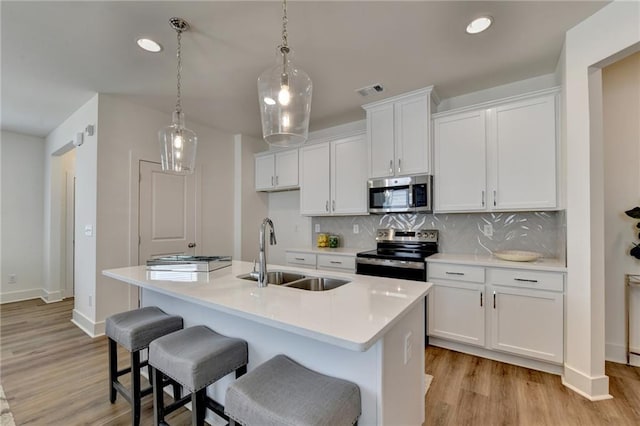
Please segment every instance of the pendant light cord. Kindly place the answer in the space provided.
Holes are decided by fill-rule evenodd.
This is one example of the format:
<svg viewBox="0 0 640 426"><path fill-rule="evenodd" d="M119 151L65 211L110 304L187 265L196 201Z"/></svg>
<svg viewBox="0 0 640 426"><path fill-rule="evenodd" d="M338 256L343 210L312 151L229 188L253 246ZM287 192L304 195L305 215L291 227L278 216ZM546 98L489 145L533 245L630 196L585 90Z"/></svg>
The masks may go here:
<svg viewBox="0 0 640 426"><path fill-rule="evenodd" d="M287 26L288 22L287 13L287 4L286 0L283 0L283 7L282 30L282 44L280 47L281 53L285 54L289 52L288 41L288 37Z"/></svg>
<svg viewBox="0 0 640 426"><path fill-rule="evenodd" d="M180 113L182 112L181 101L181 43L182 31L176 29L177 33L177 95L176 108L176 112Z"/></svg>

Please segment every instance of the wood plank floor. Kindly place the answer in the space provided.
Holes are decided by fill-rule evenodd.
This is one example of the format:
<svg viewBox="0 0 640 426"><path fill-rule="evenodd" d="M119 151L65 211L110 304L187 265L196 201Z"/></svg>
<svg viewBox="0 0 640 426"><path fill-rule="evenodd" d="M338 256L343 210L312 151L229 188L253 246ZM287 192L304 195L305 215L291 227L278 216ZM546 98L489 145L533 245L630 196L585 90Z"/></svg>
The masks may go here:
<svg viewBox="0 0 640 426"><path fill-rule="evenodd" d="M130 423L130 407L120 396L113 406L108 400L106 338L91 339L70 322L73 299L46 305L40 299L0 305L0 377L17 425L126 425ZM610 391L615 399L598 402L590 402L564 387L556 376L430 346L425 352L426 372L434 376L426 401L426 425L581 425L640 425L640 369L607 362L606 371L610 378ZM190 411L180 410L168 418L173 426L190 424ZM143 408L143 425L152 425L152 399L147 396ZM128 362L127 353L123 350L118 354L124 367Z"/></svg>

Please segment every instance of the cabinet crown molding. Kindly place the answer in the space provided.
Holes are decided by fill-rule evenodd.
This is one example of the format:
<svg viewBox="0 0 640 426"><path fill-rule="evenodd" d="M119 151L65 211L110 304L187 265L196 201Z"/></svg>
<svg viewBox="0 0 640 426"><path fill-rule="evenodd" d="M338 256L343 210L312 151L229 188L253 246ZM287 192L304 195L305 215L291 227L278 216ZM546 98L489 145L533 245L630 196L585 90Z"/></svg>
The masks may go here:
<svg viewBox="0 0 640 426"><path fill-rule="evenodd" d="M436 104L436 105L440 103L440 99L437 94L433 85L427 87L408 92L376 101L362 105L362 108L366 110L372 108L392 102L398 101L420 94L429 94L432 102Z"/></svg>
<svg viewBox="0 0 640 426"><path fill-rule="evenodd" d="M484 102L462 107L439 112L432 114L432 119L443 117L460 113L492 108L507 103L550 95L560 94L561 90L561 86L555 86L555 87L529 92L522 94L506 97Z"/></svg>

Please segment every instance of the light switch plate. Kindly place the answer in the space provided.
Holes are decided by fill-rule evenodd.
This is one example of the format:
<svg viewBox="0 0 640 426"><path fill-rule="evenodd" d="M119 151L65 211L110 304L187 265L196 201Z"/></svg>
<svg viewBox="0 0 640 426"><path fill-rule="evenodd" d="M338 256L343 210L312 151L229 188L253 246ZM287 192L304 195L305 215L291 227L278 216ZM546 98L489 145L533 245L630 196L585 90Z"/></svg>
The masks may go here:
<svg viewBox="0 0 640 426"><path fill-rule="evenodd" d="M85 237L86 236L93 236L93 226L91 225L85 225L84 230Z"/></svg>
<svg viewBox="0 0 640 426"><path fill-rule="evenodd" d="M353 227L353 232L354 234L358 234L359 232L359 226L358 224L354 224Z"/></svg>
<svg viewBox="0 0 640 426"><path fill-rule="evenodd" d="M315 230L316 234L318 232L320 232L320 224L315 224Z"/></svg>

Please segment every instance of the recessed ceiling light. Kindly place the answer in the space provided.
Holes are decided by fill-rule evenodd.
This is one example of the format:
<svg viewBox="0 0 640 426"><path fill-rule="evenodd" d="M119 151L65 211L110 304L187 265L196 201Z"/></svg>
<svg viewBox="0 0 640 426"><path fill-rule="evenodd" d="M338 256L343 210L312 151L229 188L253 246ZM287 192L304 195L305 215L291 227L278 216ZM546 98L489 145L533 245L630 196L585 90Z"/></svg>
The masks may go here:
<svg viewBox="0 0 640 426"><path fill-rule="evenodd" d="M156 53L161 51L162 50L162 46L153 40L145 38L141 38L137 40L137 45L146 51Z"/></svg>
<svg viewBox="0 0 640 426"><path fill-rule="evenodd" d="M489 16L482 16L475 19L469 23L465 31L470 34L476 34L484 31L491 26L493 19Z"/></svg>

